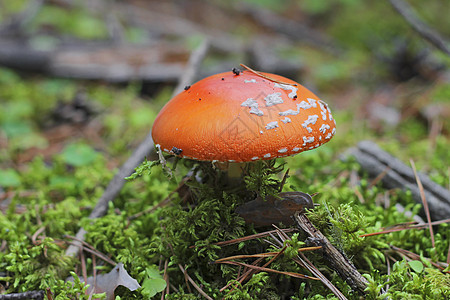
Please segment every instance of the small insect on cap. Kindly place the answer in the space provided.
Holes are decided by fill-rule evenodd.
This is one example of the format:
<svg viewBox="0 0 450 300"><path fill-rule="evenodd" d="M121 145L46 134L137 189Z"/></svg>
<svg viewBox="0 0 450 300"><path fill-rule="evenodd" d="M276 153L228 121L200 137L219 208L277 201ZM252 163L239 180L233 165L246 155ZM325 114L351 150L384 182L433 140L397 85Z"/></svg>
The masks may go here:
<svg viewBox="0 0 450 300"><path fill-rule="evenodd" d="M304 151L316 148L330 140L335 135L335 122L328 106L309 90L294 81L278 75L246 70L239 72L227 72L214 75L199 81L183 91L168 102L159 113L153 125L152 134L155 144L163 151L185 158L204 161L235 162L246 162L294 155Z"/></svg>

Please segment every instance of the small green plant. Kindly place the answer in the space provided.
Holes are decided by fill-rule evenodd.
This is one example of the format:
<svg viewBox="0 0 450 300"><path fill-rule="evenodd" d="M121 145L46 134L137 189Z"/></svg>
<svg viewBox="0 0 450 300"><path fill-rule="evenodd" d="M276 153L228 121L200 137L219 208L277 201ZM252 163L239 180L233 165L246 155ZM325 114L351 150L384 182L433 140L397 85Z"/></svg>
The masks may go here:
<svg viewBox="0 0 450 300"><path fill-rule="evenodd" d="M247 163L246 168L244 179L245 185L247 190L255 192L264 199L268 196L276 196L280 191L280 179L274 176L280 175L284 168L284 164L276 165L276 160L264 160L251 163Z"/></svg>
<svg viewBox="0 0 450 300"><path fill-rule="evenodd" d="M54 291L53 289L53 294L57 296L54 297L55 300L68 300L66 299L74 300L78 300L101 299L106 299L106 293L88 295L87 291L90 285L85 285L80 279L75 272L69 272L73 279L73 281L69 281L65 282L61 280L58 282L59 286L58 285Z"/></svg>

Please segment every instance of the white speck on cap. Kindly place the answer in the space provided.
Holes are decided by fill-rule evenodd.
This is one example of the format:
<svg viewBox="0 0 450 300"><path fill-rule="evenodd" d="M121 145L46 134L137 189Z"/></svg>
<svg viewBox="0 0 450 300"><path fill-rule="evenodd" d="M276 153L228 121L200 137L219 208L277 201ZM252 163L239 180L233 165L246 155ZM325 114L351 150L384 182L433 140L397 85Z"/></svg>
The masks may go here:
<svg viewBox="0 0 450 300"><path fill-rule="evenodd" d="M329 106L327 106L327 110L329 115L330 122L331 121L333 120L333 116L332 118L331 112Z"/></svg>
<svg viewBox="0 0 450 300"><path fill-rule="evenodd" d="M294 147L292 150L292 151L297 152L301 149L298 147Z"/></svg>
<svg viewBox="0 0 450 300"><path fill-rule="evenodd" d="M306 119L302 125L303 128L306 128L309 133L313 132L312 131L312 128L307 125L313 124L313 126L316 122L318 118L318 115L309 115L307 121Z"/></svg>
<svg viewBox="0 0 450 300"><path fill-rule="evenodd" d="M305 137L304 135L303 140L304 141L303 145L306 145L306 143L312 143L314 142L314 138L313 136L311 137Z"/></svg>
<svg viewBox="0 0 450 300"><path fill-rule="evenodd" d="M266 102L266 106L271 106L284 103L283 99L281 97L281 93L277 92L279 93L274 93L267 95L264 99Z"/></svg>
<svg viewBox="0 0 450 300"><path fill-rule="evenodd" d="M260 116L264 115L263 111L262 111L257 107L259 106L256 100L252 99L253 98L249 98L242 103L241 102L241 106L245 107L249 107L250 108L250 112L248 113L254 114L258 116Z"/></svg>
<svg viewBox="0 0 450 300"><path fill-rule="evenodd" d="M327 110L324 104L323 104L324 102L320 100L319 99L319 103L321 110L322 119L325 120L327 119L326 113L327 115Z"/></svg>
<svg viewBox="0 0 450 300"><path fill-rule="evenodd" d="M249 98L246 100L242 103L241 102L241 106L246 107L251 107L258 104L257 101L252 98Z"/></svg>
<svg viewBox="0 0 450 300"><path fill-rule="evenodd" d="M268 130L273 129L279 127L279 126L277 121L274 121L269 123L264 127Z"/></svg>
<svg viewBox="0 0 450 300"><path fill-rule="evenodd" d="M289 98L294 99L297 93L298 89L298 88L292 85L284 84L275 83L274 87L283 89L284 90L291 90L291 91L288 95Z"/></svg>
<svg viewBox="0 0 450 300"><path fill-rule="evenodd" d="M252 79L248 80L244 80L244 83L256 83L256 80L255 79Z"/></svg>
<svg viewBox="0 0 450 300"><path fill-rule="evenodd" d="M285 111L279 112L279 115L282 116L293 115L297 115L300 113L300 109L308 109L312 107L316 107L317 106L315 102L311 102L316 100L312 99L310 99L308 98L309 103L305 101L301 101L301 102L296 104L297 110L290 109Z"/></svg>
<svg viewBox="0 0 450 300"><path fill-rule="evenodd" d="M264 158L268 158L272 156L270 155L272 154L268 153L263 156Z"/></svg>
<svg viewBox="0 0 450 300"><path fill-rule="evenodd" d="M295 115L299 114L300 110L299 104L297 104L297 110L293 110L291 109L281 112L279 112L279 114L280 116Z"/></svg>
<svg viewBox="0 0 450 300"><path fill-rule="evenodd" d="M316 100L311 98L307 98L308 101L312 107L317 107Z"/></svg>
<svg viewBox="0 0 450 300"><path fill-rule="evenodd" d="M287 148L283 148L277 151L280 153L284 153L288 151L288 149Z"/></svg>
<svg viewBox="0 0 450 300"><path fill-rule="evenodd" d="M291 121L291 119L287 117L284 117L286 118L281 121L285 124L292 122Z"/></svg>
<svg viewBox="0 0 450 300"><path fill-rule="evenodd" d="M327 124L322 124L320 128L319 127L319 131L323 134L325 134L327 129L330 129L330 126Z"/></svg>
<svg viewBox="0 0 450 300"><path fill-rule="evenodd" d="M260 158L256 156L251 158L253 160L258 160Z"/></svg>

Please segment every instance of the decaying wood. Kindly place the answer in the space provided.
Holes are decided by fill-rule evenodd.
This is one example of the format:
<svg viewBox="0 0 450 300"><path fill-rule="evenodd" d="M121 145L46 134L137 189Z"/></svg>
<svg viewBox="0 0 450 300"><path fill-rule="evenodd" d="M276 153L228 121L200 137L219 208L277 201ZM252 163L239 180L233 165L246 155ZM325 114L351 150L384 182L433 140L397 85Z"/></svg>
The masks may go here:
<svg viewBox="0 0 450 300"><path fill-rule="evenodd" d="M138 146L129 159L124 163L108 185L89 217L91 219L100 217L106 214L109 202L113 200L119 193L125 183L125 177L129 176L134 170L154 148L154 143L152 139L151 132L149 132L142 143ZM182 77L174 91L174 96L178 90L191 83L196 75L196 71L192 72L191 70L198 70L203 59L206 55L208 51L208 41L204 41L192 54L188 62L188 66L186 72L192 76L190 77L186 76ZM83 227L76 233L76 239L75 244L69 246L65 254L74 256L78 254L81 246L79 241L83 241L86 233Z"/></svg>
<svg viewBox="0 0 450 300"><path fill-rule="evenodd" d="M189 57L189 51L179 43L162 43L136 46L123 44L119 45L112 44L77 47L63 47L47 51L37 50L16 41L1 41L0 46L0 65L25 71L40 72L57 77L108 81L115 82L126 82L132 80L161 81L177 81L184 71Z"/></svg>
<svg viewBox="0 0 450 300"><path fill-rule="evenodd" d="M417 185L415 176L413 170L398 159L383 150L376 144L370 141L363 141L358 144L357 148L351 149L350 154L354 156L357 161L370 176L375 177L384 172L385 174L380 181L389 189L398 188L411 191L413 198L417 203L422 203L420 191ZM422 173L418 172L418 176L423 186L426 199L427 200L432 220L437 220L450 218L450 192L438 184L432 181L429 177Z"/></svg>
<svg viewBox="0 0 450 300"><path fill-rule="evenodd" d="M307 217L303 213L298 213L294 216L298 226L310 236L309 241L315 246L320 246L323 248L317 252L323 252L323 257L329 262L331 267L354 289L363 294L364 294L369 282L361 275L352 263L345 255L338 251L320 231L316 229Z"/></svg>
<svg viewBox="0 0 450 300"><path fill-rule="evenodd" d="M0 300L28 300L33 299L40 300L44 299L45 294L44 291L40 290L42 291L29 291L21 293L16 293L0 295Z"/></svg>

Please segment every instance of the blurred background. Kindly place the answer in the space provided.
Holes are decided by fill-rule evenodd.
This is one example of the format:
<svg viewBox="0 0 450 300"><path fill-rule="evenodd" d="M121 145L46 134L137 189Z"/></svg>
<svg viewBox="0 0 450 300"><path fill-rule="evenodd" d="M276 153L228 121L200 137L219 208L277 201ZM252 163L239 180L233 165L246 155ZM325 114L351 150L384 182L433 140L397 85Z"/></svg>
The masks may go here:
<svg viewBox="0 0 450 300"><path fill-rule="evenodd" d="M109 206L107 215L94 221L87 219L115 173L148 134L158 112L171 97L178 82L191 70L189 62L196 58L200 63L195 69L195 80L245 64L256 70L283 75L303 84L329 105L337 124L336 134L326 146L285 160L291 175L284 189L316 194L314 201L325 204L324 219L335 213L335 228L354 221L359 225L350 231L347 241L356 241L356 234L379 231L381 227L412 221L395 206L400 202L411 215L419 215L420 204L415 204L410 192L381 187L379 181L387 172L372 180L358 163L340 160L350 147L354 147L362 140L370 140L408 165L411 158L419 170L445 189L450 189L450 17L450 0L385 0L373 1L351 0L228 0L171 0L0 0L0 293L50 288L57 294L62 291L68 272L74 270L85 277L96 270L96 261L89 255L70 261L63 254L82 225L87 231L86 242L113 259L124 263L128 272L143 285L151 278L151 268L162 269L163 257L170 254L163 246L160 224L172 225L177 234L193 228L176 218L179 206L160 208L170 202L173 191L180 191L176 179L169 180L160 167L138 180L127 182ZM441 225L435 248L422 231L380 236L345 250L364 273L387 274L394 259L388 245L395 245L441 262L450 262L449 227ZM209 269L199 282L215 293L208 282L215 282L220 276L209 270L215 267L206 255L200 260L202 248L192 249L198 238L191 231L180 239L175 235L181 262ZM227 238L209 233L219 221L214 214L205 213L209 218L202 228L206 245ZM432 293L446 286L436 279L434 287L410 281L412 293ZM413 278L409 273L386 280L376 276L381 288L388 280L392 291L397 278ZM174 281L185 282L186 276L173 265L170 273ZM141 292L122 291L123 299L142 299ZM175 177L183 177L190 169L180 163ZM449 212L439 209L431 213L433 218ZM405 291L404 279L398 283L398 291ZM189 268L191 275L200 276L195 268ZM416 186L415 178L410 177L410 186ZM351 289L344 286L343 291L351 295Z"/></svg>
<svg viewBox="0 0 450 300"><path fill-rule="evenodd" d="M449 63L448 43L444 40L450 36L450 1L409 1L400 13L394 6L404 1L361 1L357 0L303 1L279 0L211 1L94 0L90 1L60 0L2 0L0 4L0 170L0 185L4 187L19 186L21 180L18 172L37 156L47 161L57 158L75 166L89 164L101 154L111 169L119 165L145 136L159 110L169 98L173 89L185 70L190 55L206 40L209 46L196 78L230 70L243 62L257 70L280 74L298 81L316 93L331 106L338 122L338 134L333 143L341 150L366 138L373 139L406 160L411 156L417 158L448 145L450 109ZM419 161L419 165L425 172L438 168L439 182L448 184L449 155L442 151L439 159ZM413 28L419 23L441 39L443 46L431 43ZM417 24L411 23L403 15L413 15Z"/></svg>

